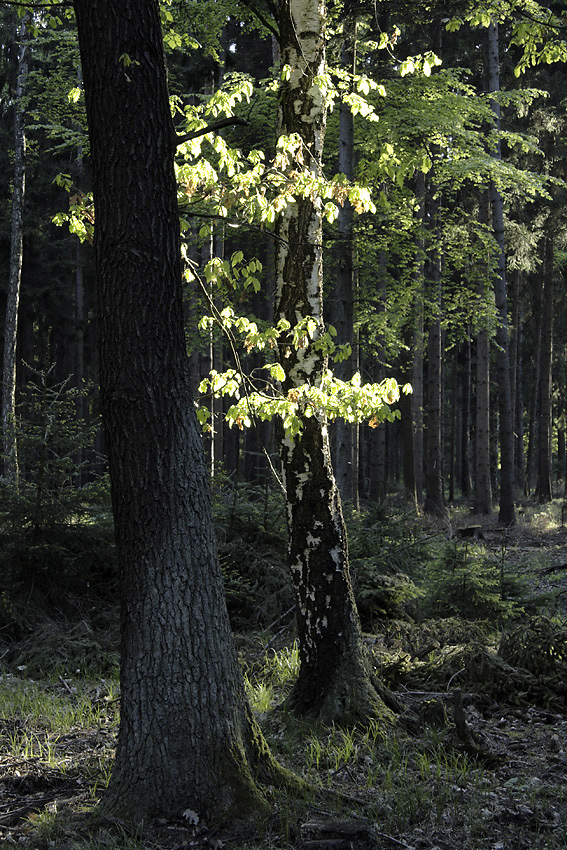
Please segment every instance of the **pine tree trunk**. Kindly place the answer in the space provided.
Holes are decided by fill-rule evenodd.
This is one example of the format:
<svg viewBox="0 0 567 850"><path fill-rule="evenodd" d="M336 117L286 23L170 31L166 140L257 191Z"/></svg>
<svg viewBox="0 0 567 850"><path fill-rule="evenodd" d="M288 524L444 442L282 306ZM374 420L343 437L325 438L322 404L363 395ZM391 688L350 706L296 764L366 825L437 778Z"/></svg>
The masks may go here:
<svg viewBox="0 0 567 850"><path fill-rule="evenodd" d="M552 415L552 372L553 326L554 272L554 242L552 237L545 237L544 242L544 252L542 273L540 355L539 364L539 413L537 475L536 497L541 504L552 500L551 427Z"/></svg>
<svg viewBox="0 0 567 850"><path fill-rule="evenodd" d="M25 194L26 142L24 112L24 101L28 70L27 15L21 22L19 34L17 80L14 102L14 161L10 259L4 331L2 407L3 448L4 462L4 478L6 483L18 487L18 462L15 426L16 370L16 352L18 319L23 251L23 227Z"/></svg>
<svg viewBox="0 0 567 850"><path fill-rule="evenodd" d="M482 328L478 333L476 339L476 390L475 413L475 513L489 515L492 511L492 495L490 471L490 341L488 329ZM488 226L489 216L489 202L487 192L482 192L479 201L479 222ZM485 297L485 284L482 278L483 269L481 269L481 279L478 286L479 297Z"/></svg>
<svg viewBox="0 0 567 850"><path fill-rule="evenodd" d="M460 419L461 433L459 444L460 449L458 458L460 487L464 498L468 498L471 491L470 462L470 435L471 413L471 344L469 338L461 344L459 362L460 385L461 389L460 400L461 415Z"/></svg>
<svg viewBox="0 0 567 850"><path fill-rule="evenodd" d="M512 308L511 313L512 319L511 352L511 383L512 407L514 418L514 455L515 487L518 492L522 492L524 488L524 475L525 469L523 440L524 436L523 416L522 365L522 326L523 320L521 306L521 291L522 275L520 270L515 270L513 280Z"/></svg>
<svg viewBox="0 0 567 850"><path fill-rule="evenodd" d="M418 234L416 246L415 289L413 303L414 321L413 319L412 372L411 383L413 392L411 396L412 406L414 464L416 503L421 504L424 485L424 349L425 342L424 323L424 287L425 275L424 252L425 246L423 228L425 209L425 175L420 172L416 178L416 198L418 202L417 222L418 228Z"/></svg>
<svg viewBox="0 0 567 850"><path fill-rule="evenodd" d="M83 246L77 237L75 247L75 335L74 370L75 384L82 391L84 384L85 311L84 304L84 277ZM81 191L83 183L84 161L82 144L79 142L76 158L77 186ZM76 476L77 486L83 486L83 463L85 459L85 451L84 447L78 447L76 459L78 472ZM82 393L78 397L76 403L77 419L84 422L87 409L86 401ZM79 67L77 78L78 86L82 87L82 72Z"/></svg>
<svg viewBox="0 0 567 850"><path fill-rule="evenodd" d="M360 624L351 585L346 536L339 493L332 470L326 419L319 416L304 416L302 433L291 439L279 424L278 437L287 504L290 570L295 591L300 653L300 671L289 701L295 710L329 721L351 721L372 715L390 717L373 684L362 651ZM288 69L280 89L280 136L298 135L303 146L289 168L296 168L301 159L314 177L320 175L327 107L315 78L325 73L325 5L319 0L279 0L281 64ZM322 301L322 200L309 195L289 204L276 221L276 273L275 322L285 317L293 327L306 316L313 316L318 324L317 337L323 330ZM286 396L308 380L317 386L327 365L325 356L311 344L295 349L290 337L279 346L280 361L286 375L281 387Z"/></svg>
<svg viewBox="0 0 567 850"><path fill-rule="evenodd" d="M427 265L427 275L430 293L430 301L435 312L429 323L427 347L427 377L425 406L426 410L425 449L425 491L424 512L432 515L444 516L446 512L444 499L442 449L442 356L441 311L441 288L440 261L437 245L431 247ZM438 201L430 199L429 218L432 230L431 239L437 241L437 217ZM429 192L433 194L433 186Z"/></svg>
<svg viewBox="0 0 567 850"><path fill-rule="evenodd" d="M337 330L336 345L353 344L353 292L354 288L353 235L353 208L348 200L340 207L337 222L338 236L335 248L337 273L331 300L328 320ZM334 424L334 466L337 483L342 500L357 502L358 483L353 474L354 469L353 456L353 425L339 418ZM344 174L351 181L354 177L354 118L349 105L341 102L339 116L339 139L338 172ZM349 73L354 73L356 66L356 21L346 4L344 12L341 64ZM353 374L352 358L333 364L333 372L343 380L349 380Z"/></svg>
<svg viewBox="0 0 567 850"><path fill-rule="evenodd" d="M96 217L95 253L97 270L100 326L101 390L104 421L108 439L112 496L121 580L121 719L115 763L103 806L109 812L136 823L158 816L176 819L188 808L213 821L265 806L256 781L278 773L248 707L229 624L214 537L205 463L190 390L183 318L178 214L173 158L177 140L170 115L158 0L75 0L91 146Z"/></svg>
<svg viewBox="0 0 567 850"><path fill-rule="evenodd" d="M500 453L500 498L499 521L508 526L515 524L513 417L511 395L507 295L506 290L506 266L504 237L503 198L492 180L490 187L490 195L494 236L499 247L498 268L494 280L495 303L499 319L499 323L496 332L496 365L498 386ZM490 92L498 92L500 88L499 77L499 51L498 24L491 24L488 30L488 83ZM500 108L497 101L493 101L492 106L495 117L496 130L500 130ZM495 155L497 159L501 158L500 142Z"/></svg>
<svg viewBox="0 0 567 850"><path fill-rule="evenodd" d="M416 513L418 509L415 470L414 435L414 426L412 406L412 395L401 394L399 405L401 414L403 449L403 478L405 499ZM411 383L411 369L413 334L413 328L409 324L404 331L404 338L405 346L400 355L402 375L402 383Z"/></svg>

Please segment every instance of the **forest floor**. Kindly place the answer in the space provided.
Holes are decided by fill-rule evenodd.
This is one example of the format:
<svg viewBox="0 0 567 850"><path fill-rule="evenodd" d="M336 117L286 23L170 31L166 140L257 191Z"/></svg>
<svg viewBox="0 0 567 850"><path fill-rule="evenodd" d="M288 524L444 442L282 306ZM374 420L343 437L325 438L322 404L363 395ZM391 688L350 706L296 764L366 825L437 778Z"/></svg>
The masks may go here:
<svg viewBox="0 0 567 850"><path fill-rule="evenodd" d="M458 537L460 527L482 526L483 545L525 573L528 596L539 601L503 631L488 623L451 616L415 622L408 618L390 620L365 633L368 658L396 696L403 709L394 728L386 729L372 722L365 728L342 729L296 719L281 706L297 668L297 648L291 629L274 635L265 630L236 634L252 704L276 758L307 780L313 790L301 800L279 791L270 795L271 815L260 823L244 823L223 832L209 832L203 823L162 823L133 836L124 824L93 819L92 814L110 775L119 713L119 691L115 653L110 653L106 672L95 677L82 671L81 658L108 652L87 620L63 624L46 620L33 636L3 649L0 683L0 843L36 850L200 848L342 850L559 850L567 847L567 528L536 513L509 532L499 528L495 520L468 516L455 521L449 532ZM60 653L56 674L42 675L40 658ZM106 612L108 622L115 623L113 610Z"/></svg>

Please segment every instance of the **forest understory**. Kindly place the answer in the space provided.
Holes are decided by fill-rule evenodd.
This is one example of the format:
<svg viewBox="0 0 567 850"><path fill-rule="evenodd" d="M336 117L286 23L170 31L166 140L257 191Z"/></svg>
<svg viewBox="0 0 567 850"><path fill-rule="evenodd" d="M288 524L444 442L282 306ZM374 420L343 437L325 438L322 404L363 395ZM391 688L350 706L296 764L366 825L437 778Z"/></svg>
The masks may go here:
<svg viewBox="0 0 567 850"><path fill-rule="evenodd" d="M558 850L566 847L567 821L567 528L561 499L546 506L526 505L514 529L500 529L495 518L477 517L455 509L450 523L436 524L384 506L348 519L354 580L368 658L375 671L396 696L402 710L393 729L374 722L358 729L330 727L291 715L284 702L299 667L291 593L286 580L284 534L279 501L271 494L262 500L246 489L237 495L221 488L215 495L215 511L230 614L252 706L276 758L309 783L304 798L269 789L270 817L212 831L189 809L183 823L163 821L133 835L124 823L100 819L95 810L111 771L120 706L118 670L118 614L108 576L97 584L97 567L81 573L77 551L56 580L53 563L31 583L3 587L0 668L0 842L33 850L85 848L176 848L302 848L306 850L364 850L368 848L428 850ZM3 540L4 565L24 550Z"/></svg>

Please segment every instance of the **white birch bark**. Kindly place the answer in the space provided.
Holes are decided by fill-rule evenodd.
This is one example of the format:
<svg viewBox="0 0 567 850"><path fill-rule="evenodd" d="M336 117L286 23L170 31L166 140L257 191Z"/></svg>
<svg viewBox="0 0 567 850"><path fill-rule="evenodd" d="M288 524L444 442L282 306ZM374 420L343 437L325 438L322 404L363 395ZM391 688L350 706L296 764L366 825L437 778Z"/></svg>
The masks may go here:
<svg viewBox="0 0 567 850"><path fill-rule="evenodd" d="M279 425L279 444L286 495L289 536L289 562L295 592L300 655L300 672L289 702L299 712L313 714L327 721L354 721L370 715L390 716L374 685L362 652L360 624L351 585L346 537L340 499L331 464L326 417L304 415L302 434L290 439ZM302 141L288 170L307 169L314 178L320 176L326 118L326 106L323 80L326 68L325 43L325 4L319 0L280 0L279 11L282 82L280 93L280 138L294 136ZM310 315L318 322L315 337L323 332L322 200L314 191L290 201L276 221L276 273L275 322L285 318L293 326ZM328 359L312 343L296 349L290 337L279 346L280 361L285 375L281 388L286 395L305 383L319 384Z"/></svg>

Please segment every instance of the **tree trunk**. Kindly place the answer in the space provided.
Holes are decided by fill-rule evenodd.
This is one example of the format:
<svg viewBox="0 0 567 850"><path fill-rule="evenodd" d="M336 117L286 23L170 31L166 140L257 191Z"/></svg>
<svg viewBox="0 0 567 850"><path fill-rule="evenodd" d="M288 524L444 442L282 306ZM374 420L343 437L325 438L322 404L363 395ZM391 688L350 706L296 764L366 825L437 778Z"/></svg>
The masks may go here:
<svg viewBox="0 0 567 850"><path fill-rule="evenodd" d="M176 818L189 808L206 819L218 820L266 805L255 781L277 771L247 704L229 624L215 544L205 463L190 390L183 321L178 211L173 160L176 143L169 107L158 0L75 0L91 146L96 217L95 254L97 270L100 325L101 394L108 445L113 506L121 579L121 716L115 764L103 806L112 813L136 823L157 816Z"/></svg>
<svg viewBox="0 0 567 850"><path fill-rule="evenodd" d="M425 214L426 181L424 173L419 172L416 177L416 198L418 202L418 210L416 214L418 233L416 245L415 292L413 302L414 320L413 324L412 367L412 406L414 458L415 488L417 505L421 505L424 483L424 350L425 342L424 319L425 247L424 220Z"/></svg>
<svg viewBox="0 0 567 850"><path fill-rule="evenodd" d="M73 367L76 388L83 391L85 374L84 365L85 333L84 278L83 247L79 238L77 238L75 248L75 346ZM78 144L76 159L76 170L77 174L76 183L78 190L82 191L84 165L83 148L81 143ZM83 464L86 455L84 447L79 447L76 456L77 469L76 480L79 487L83 485ZM84 421L87 407L84 395L81 391L76 401L76 413L79 421ZM77 78L78 87L82 87L82 71L79 67Z"/></svg>
<svg viewBox="0 0 567 850"><path fill-rule="evenodd" d="M402 394L399 403L399 407L401 414L403 449L403 478L405 499L417 514L418 508L415 471L414 428L412 401L412 394ZM402 376L402 383L411 383L412 346L414 333L413 326L409 322L404 331L404 341L405 345L400 354L400 361Z"/></svg>
<svg viewBox="0 0 567 850"><path fill-rule="evenodd" d="M541 504L552 500L551 428L552 414L552 372L553 326L554 270L554 242L552 237L545 237L544 242L544 251L542 275L540 352L539 391L539 414L537 476L536 496Z"/></svg>
<svg viewBox="0 0 567 850"><path fill-rule="evenodd" d="M517 491L523 492L525 467L524 456L524 433L523 418L524 414L523 403L522 372L522 329L523 319L521 305L521 293L522 275L520 270L515 270L513 278L512 310L511 361L511 383L512 407L514 418L514 455L515 487Z"/></svg>
<svg viewBox="0 0 567 850"><path fill-rule="evenodd" d="M18 487L18 461L15 425L16 365L16 353L18 318L23 251L23 226L25 191L26 143L23 100L24 100L28 69L27 14L19 28L18 63L16 88L14 102L14 163L12 209L10 260L4 332L2 408L3 447L4 461L4 478L7 484Z"/></svg>
<svg viewBox="0 0 567 850"><path fill-rule="evenodd" d="M490 183L490 195L494 236L499 247L498 268L494 281L495 303L499 318L496 334L496 365L498 386L500 451L500 498L499 521L508 526L515 524L514 471L514 450L513 419L511 395L507 298L506 287L506 271L503 210L503 199L494 182ZM488 84L490 92L498 92L500 88L499 77L499 53L498 24L491 24L488 29ZM495 117L495 128L500 131L500 108L498 102L494 99L492 106ZM501 159L501 150L499 142L494 158Z"/></svg>
<svg viewBox="0 0 567 850"><path fill-rule="evenodd" d="M301 667L289 703L300 713L308 713L327 721L351 721L371 715L391 716L373 686L362 649L360 624L351 586L345 528L339 494L331 465L327 424L324 416L303 416L303 431L293 439L284 433L281 421L277 429L287 503L290 569L295 591ZM327 108L316 78L325 73L325 5L319 0L279 0L281 63L287 70L280 88L280 136L297 135L302 145L289 169L297 168L302 161L313 177L320 175ZM290 203L276 220L276 288L274 321L285 318L293 327L306 316L313 316L319 325L315 337L323 332L322 301L322 199L311 193ZM317 386L327 365L325 356L311 344L296 348L290 337L279 346L280 361L286 375L281 387L286 395L309 380Z"/></svg>
<svg viewBox="0 0 567 850"><path fill-rule="evenodd" d="M461 411L460 426L459 455L457 460L459 471L459 480L462 494L464 498L468 498L471 491L470 468L470 454L471 392L471 344L470 339L466 339L462 344L459 351L459 370L461 391L460 396L460 407Z"/></svg>
<svg viewBox="0 0 567 850"><path fill-rule="evenodd" d="M348 199L339 210L338 221L338 236L336 246L336 278L328 319L337 331L336 345L351 344L354 348L353 311L354 269L353 254L353 207ZM353 425L339 418L334 425L334 466L337 484L343 501L357 502L358 481L353 476ZM348 104L341 103L339 115L339 138L338 171L350 180L354 179L354 117ZM349 73L354 73L356 66L356 20L346 3L343 24L343 41L341 64ZM349 380L353 374L352 355L349 359L333 364L333 371L341 380Z"/></svg>
<svg viewBox="0 0 567 850"><path fill-rule="evenodd" d="M475 414L475 513L489 515L492 511L492 494L490 472L490 339L488 329L483 328L478 331L476 339L476 391ZM482 192L479 201L479 219L481 224L488 224L489 218L489 202L487 192ZM478 285L478 293L481 298L486 297L486 284L482 277L482 272L486 273L486 269L481 269L481 278Z"/></svg>
<svg viewBox="0 0 567 850"><path fill-rule="evenodd" d="M442 516L446 514L443 483L442 442L442 345L441 322L441 285L440 262L437 244L431 246L427 265L430 300L434 313L428 326L427 359L425 457L425 493L424 512L432 515ZM437 242L437 219L438 201L431 198L428 219L431 223L431 238ZM434 194L434 187L430 186L430 194Z"/></svg>

